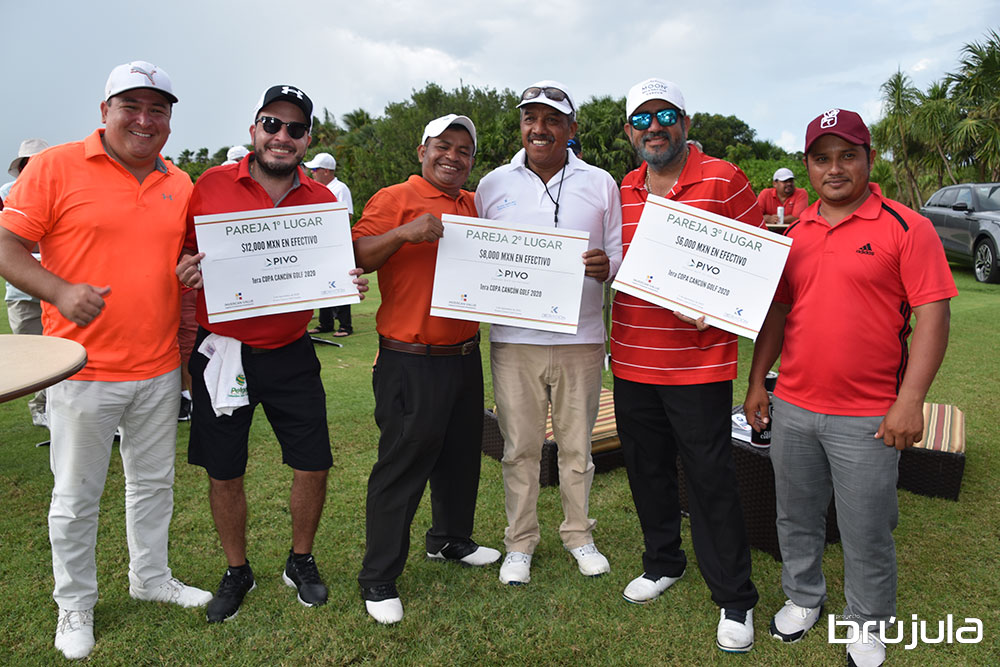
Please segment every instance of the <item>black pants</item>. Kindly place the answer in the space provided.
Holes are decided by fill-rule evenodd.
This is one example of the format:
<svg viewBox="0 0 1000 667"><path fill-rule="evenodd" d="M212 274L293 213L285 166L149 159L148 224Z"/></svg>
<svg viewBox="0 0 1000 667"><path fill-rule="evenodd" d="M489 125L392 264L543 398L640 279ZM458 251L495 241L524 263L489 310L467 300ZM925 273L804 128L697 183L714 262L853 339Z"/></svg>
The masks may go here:
<svg viewBox="0 0 1000 667"><path fill-rule="evenodd" d="M614 383L615 413L630 485L645 543L643 562L646 573L654 579L664 576L678 576L686 567L686 558L681 546L681 516L678 496L677 459L679 454L685 472L690 509L692 539L700 570L717 606L735 609L751 609L759 597L751 579L751 561L731 452L731 422L732 382L670 386L637 383L615 377Z"/></svg>
<svg viewBox="0 0 1000 667"><path fill-rule="evenodd" d="M374 371L375 418L380 431L378 458L369 477L366 507L366 552L358 579L362 587L393 583L403 570L409 548L410 526L428 480L431 488L432 524L426 535L426 550L431 553L439 552L447 543L471 539L479 483L483 411L483 383L481 359L478 349L472 354L440 357L417 355L382 349Z"/></svg>
<svg viewBox="0 0 1000 667"><path fill-rule="evenodd" d="M340 321L340 326L339 330L349 333L353 333L350 304L336 306L319 309L318 322L318 328L324 331L333 331L335 328L335 320Z"/></svg>

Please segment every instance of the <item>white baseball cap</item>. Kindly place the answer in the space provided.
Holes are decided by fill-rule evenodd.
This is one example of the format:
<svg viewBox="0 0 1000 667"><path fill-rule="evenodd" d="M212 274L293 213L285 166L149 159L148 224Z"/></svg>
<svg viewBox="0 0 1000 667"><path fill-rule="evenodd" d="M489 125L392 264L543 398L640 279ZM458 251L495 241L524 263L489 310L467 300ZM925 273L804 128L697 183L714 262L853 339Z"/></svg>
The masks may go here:
<svg viewBox="0 0 1000 667"><path fill-rule="evenodd" d="M105 103L114 96L132 89L146 88L159 91L172 103L179 102L172 90L171 80L165 71L146 61L133 61L115 67L110 74L105 87Z"/></svg>
<svg viewBox="0 0 1000 667"><path fill-rule="evenodd" d="M324 169L335 170L337 164L335 159L330 153L322 152L314 156L312 160L304 163L304 167L311 169L323 168Z"/></svg>
<svg viewBox="0 0 1000 667"><path fill-rule="evenodd" d="M657 99L670 103L683 113L687 110L682 92L675 83L659 78L649 78L634 85L628 92L626 100L626 118L630 117L634 114L636 109L648 100Z"/></svg>
<svg viewBox="0 0 1000 667"><path fill-rule="evenodd" d="M576 107L571 95L564 84L554 80L543 80L535 83L525 89L521 96L521 100L517 108L536 103L547 105L567 115L575 115ZM555 89L563 94L564 100L553 99L548 96L546 89ZM534 94L525 100L525 95L530 91Z"/></svg>
<svg viewBox="0 0 1000 667"><path fill-rule="evenodd" d="M786 168L780 168L775 172L772 180L777 181L784 181L795 178L794 173L790 169Z"/></svg>
<svg viewBox="0 0 1000 667"><path fill-rule="evenodd" d="M16 178L19 174L20 163L23 158L32 156L44 150L50 146L47 142L41 139L34 138L30 139L25 139L20 145L17 156L11 162L7 173Z"/></svg>
<svg viewBox="0 0 1000 667"><path fill-rule="evenodd" d="M243 145L234 145L227 152L227 160L237 162L241 160L249 154L249 150Z"/></svg>
<svg viewBox="0 0 1000 667"><path fill-rule="evenodd" d="M456 124L468 130L474 143L473 157L475 155L477 144L477 136L475 127L471 119L463 115L449 114L430 121L425 127L421 140L421 144L425 144L429 138L438 137L452 125Z"/></svg>

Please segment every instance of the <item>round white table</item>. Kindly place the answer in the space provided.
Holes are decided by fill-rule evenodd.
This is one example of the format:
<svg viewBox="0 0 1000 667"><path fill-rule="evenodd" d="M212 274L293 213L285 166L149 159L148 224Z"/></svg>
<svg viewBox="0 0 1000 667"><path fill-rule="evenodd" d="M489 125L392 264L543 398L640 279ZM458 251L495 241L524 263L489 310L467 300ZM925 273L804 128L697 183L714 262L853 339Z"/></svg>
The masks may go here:
<svg viewBox="0 0 1000 667"><path fill-rule="evenodd" d="M87 362L86 350L82 345L70 340L49 336L2 334L0 338L0 403L21 397L52 385L77 373Z"/></svg>

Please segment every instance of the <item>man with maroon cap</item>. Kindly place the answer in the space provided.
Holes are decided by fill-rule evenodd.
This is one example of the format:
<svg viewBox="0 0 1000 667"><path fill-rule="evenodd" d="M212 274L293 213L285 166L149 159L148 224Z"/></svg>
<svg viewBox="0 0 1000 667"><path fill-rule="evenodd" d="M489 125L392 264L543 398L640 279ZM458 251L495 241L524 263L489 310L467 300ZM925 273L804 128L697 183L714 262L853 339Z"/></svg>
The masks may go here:
<svg viewBox="0 0 1000 667"><path fill-rule="evenodd" d="M129 553L129 594L134 598L192 607L206 604L211 595L174 579L167 562L168 530L172 514L176 428L180 391L180 361L176 336L180 309L179 286L173 272L183 244L185 212L192 188L189 176L159 155L169 135L173 105L178 101L167 73L149 62L135 61L114 67L107 81L100 106L103 125L82 141L64 144L35 155L20 174L0 218L0 273L19 288L42 299L44 334L72 339L87 348L88 364L70 379L48 388L48 411L51 434L50 464L54 481L48 518L54 580L53 598L59 608L55 645L68 659L84 659L94 648L94 608L99 598L95 554L100 504L116 431L121 430L120 450L125 478L125 519ZM44 263L33 258L30 251L38 242Z"/></svg>
<svg viewBox="0 0 1000 667"><path fill-rule="evenodd" d="M700 571L720 612L716 638L717 648L729 652L747 652L753 648L753 609L759 596L751 580L751 561L732 459L731 432L732 382L737 373L737 336L618 291L614 301L611 346L617 428L621 439L631 489L644 538L643 573L627 584L622 596L631 603L644 604L657 598L682 577L687 561L681 546L681 513L678 496L677 460L682 462L689 489L692 540ZM677 84L654 77L634 85L627 95L625 131L643 163L624 177L621 188L623 249L626 256L649 193L682 202L754 227L763 225L755 196L744 173L733 164L706 155L686 140L691 121L687 115L684 98Z"/></svg>
<svg viewBox="0 0 1000 667"><path fill-rule="evenodd" d="M771 458L774 467L777 504L777 529L782 555L782 585L788 599L770 622L771 635L786 642L797 642L821 617L827 591L821 565L830 493L836 493L837 519L844 550L845 618L872 629L847 646L848 664L863 667L882 664L886 651L876 624L896 615L896 557L892 533L898 518L896 485L899 452L920 440L923 430L922 402L946 352L949 326L949 301L957 292L940 243L930 221L899 203L883 197L879 185L869 182L873 153L868 129L856 112L832 108L807 126L804 160L812 186L820 196L785 233L794 241L770 310L756 342L744 410L758 431L768 420L768 399L763 380L780 353L780 374L774 394ZM907 348L911 316L917 320L911 345Z"/></svg>

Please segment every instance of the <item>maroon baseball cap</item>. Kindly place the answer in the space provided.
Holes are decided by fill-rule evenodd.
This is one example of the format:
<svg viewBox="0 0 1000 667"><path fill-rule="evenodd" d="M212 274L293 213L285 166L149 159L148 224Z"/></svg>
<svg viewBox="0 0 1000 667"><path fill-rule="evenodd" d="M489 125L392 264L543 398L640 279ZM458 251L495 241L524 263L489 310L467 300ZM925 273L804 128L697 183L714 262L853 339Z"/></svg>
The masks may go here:
<svg viewBox="0 0 1000 667"><path fill-rule="evenodd" d="M866 150L870 150L871 140L870 132L857 112L835 108L825 112L811 121L807 127L805 143L805 153L808 154L811 146L820 136L831 134L840 137L852 144L865 146Z"/></svg>

